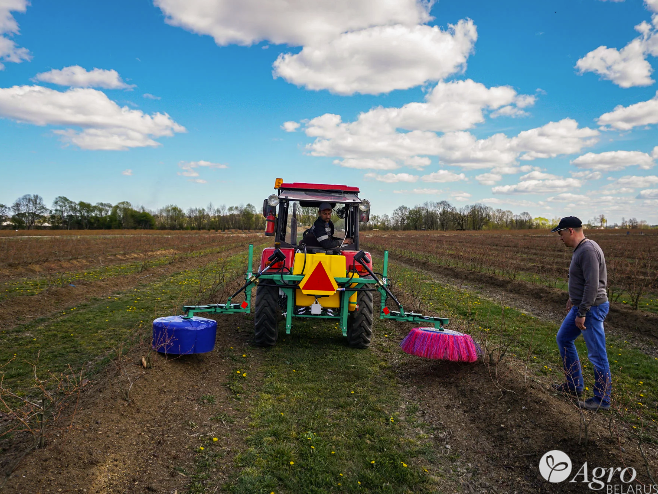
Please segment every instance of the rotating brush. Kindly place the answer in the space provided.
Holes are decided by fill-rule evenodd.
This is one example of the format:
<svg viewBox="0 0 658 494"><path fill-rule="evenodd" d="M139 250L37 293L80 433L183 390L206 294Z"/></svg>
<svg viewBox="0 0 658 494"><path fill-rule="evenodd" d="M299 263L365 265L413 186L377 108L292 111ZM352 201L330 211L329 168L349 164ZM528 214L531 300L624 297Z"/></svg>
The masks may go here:
<svg viewBox="0 0 658 494"><path fill-rule="evenodd" d="M481 352L479 346L475 343L470 335L447 329L423 328L415 328L401 341L400 346L403 351L409 354L431 359L436 359L453 361L458 362L475 362Z"/></svg>

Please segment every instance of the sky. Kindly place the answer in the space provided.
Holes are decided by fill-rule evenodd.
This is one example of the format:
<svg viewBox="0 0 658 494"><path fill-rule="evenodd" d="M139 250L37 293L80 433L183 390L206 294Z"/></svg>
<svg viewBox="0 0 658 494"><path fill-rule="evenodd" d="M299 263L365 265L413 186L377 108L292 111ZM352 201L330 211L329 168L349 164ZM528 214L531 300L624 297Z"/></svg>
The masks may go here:
<svg viewBox="0 0 658 494"><path fill-rule="evenodd" d="M633 217L658 225L658 88L655 71L658 59L658 0L499 0L282 0L115 0L111 2L79 0L0 0L0 203L11 205L21 194L40 194L49 206L57 196L94 203L126 201L152 209L174 203L183 208L253 203L258 207L273 190L274 181L346 184L361 187L361 196L370 200L373 214L391 214L396 207L445 200L458 207L476 203L548 218L576 215L585 221L604 213L610 223Z"/></svg>

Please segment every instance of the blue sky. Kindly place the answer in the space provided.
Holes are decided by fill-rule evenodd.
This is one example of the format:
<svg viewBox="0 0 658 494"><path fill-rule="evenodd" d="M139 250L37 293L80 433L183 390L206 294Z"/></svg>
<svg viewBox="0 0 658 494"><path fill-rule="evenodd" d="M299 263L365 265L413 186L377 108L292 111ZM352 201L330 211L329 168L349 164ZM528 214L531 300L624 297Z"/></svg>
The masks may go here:
<svg viewBox="0 0 658 494"><path fill-rule="evenodd" d="M445 200L458 207L475 203L552 218L573 213L585 220L604 213L612 223L631 216L658 224L658 85L653 78L658 54L658 0L475 1L355 0L269 2L265 0L117 0L113 2L0 0L0 203L10 204L23 193L39 193L49 205L59 194L76 201L115 203L124 200L150 208L173 204L186 208L260 202L271 193L274 179L358 185L377 213L390 213L398 206Z"/></svg>

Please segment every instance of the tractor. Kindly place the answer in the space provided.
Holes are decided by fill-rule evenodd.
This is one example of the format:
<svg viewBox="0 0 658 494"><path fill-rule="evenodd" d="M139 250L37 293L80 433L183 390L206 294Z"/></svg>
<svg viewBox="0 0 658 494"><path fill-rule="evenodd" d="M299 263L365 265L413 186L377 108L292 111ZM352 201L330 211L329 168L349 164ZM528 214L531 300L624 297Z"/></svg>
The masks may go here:
<svg viewBox="0 0 658 494"><path fill-rule="evenodd" d="M388 271L388 251L384 252L382 272L379 276L374 273L372 255L360 248L359 225L369 220L369 202L360 198L358 186L299 183L285 183L277 177L275 184L276 193L269 196L263 203L263 214L266 219L266 236L274 237L274 246L265 248L260 257L258 270L254 272L253 245L249 246L248 265L245 284L228 299L227 303L184 307L184 318L192 318L195 313L249 313L251 309L251 287L256 284L254 328L255 344L262 346L275 346L278 336L278 322L281 315L285 316L286 335L291 333L293 318L336 319L350 347L365 349L371 344L374 312L373 294L377 291L381 294L380 318L408 322L424 322L442 330L448 319L405 312L401 304L389 289ZM354 243L327 250L321 247L308 245L303 241L305 236L300 235L302 226L309 228L315 217L306 225L301 224L303 208L318 208L321 203L329 203L344 226L344 238L351 238ZM231 301L244 290L246 299L239 304ZM391 310L386 306L389 298L397 305L398 310Z"/></svg>

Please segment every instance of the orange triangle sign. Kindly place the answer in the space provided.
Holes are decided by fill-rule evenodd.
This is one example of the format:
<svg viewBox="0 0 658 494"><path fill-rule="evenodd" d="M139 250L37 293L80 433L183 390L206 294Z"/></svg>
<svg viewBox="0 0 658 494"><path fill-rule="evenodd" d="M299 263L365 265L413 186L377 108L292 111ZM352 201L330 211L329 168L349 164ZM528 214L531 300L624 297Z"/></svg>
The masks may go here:
<svg viewBox="0 0 658 494"><path fill-rule="evenodd" d="M303 293L312 292L324 292L320 294L334 293L337 289L337 285L334 279L329 276L322 262L320 260L316 265L312 272L307 275L300 285Z"/></svg>

